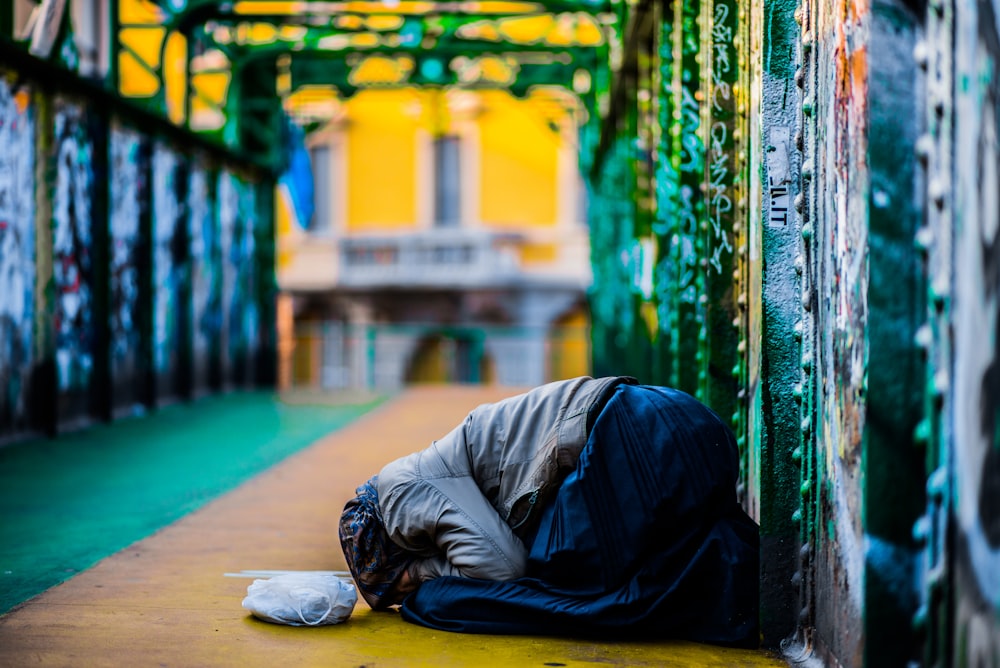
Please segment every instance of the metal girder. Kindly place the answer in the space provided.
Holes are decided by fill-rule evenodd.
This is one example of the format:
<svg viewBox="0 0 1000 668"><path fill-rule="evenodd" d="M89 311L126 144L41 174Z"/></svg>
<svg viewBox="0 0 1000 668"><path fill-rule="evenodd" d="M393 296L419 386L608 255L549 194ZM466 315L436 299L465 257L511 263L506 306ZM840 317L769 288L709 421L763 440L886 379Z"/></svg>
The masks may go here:
<svg viewBox="0 0 1000 668"><path fill-rule="evenodd" d="M537 2L517 0L508 1L502 0L436 2L419 0L399 0L395 2L386 2L363 0L334 1L324 0L263 1L258 0L153 0L170 13L168 28L185 32L196 26L214 20L258 20L289 24L301 24L328 27L340 17L349 15L366 16L400 16L423 17L448 16L522 16L582 11L593 14L608 12L619 0L546 0Z"/></svg>
<svg viewBox="0 0 1000 668"><path fill-rule="evenodd" d="M571 62L594 66L593 51L608 44L610 15L606 1L594 2L426 2L400 1L393 4L366 2L220 2L208 0L189 0L178 9L173 1L168 27L178 29L199 42L204 49L218 49L232 63L288 55L295 59L322 60L331 72L341 72L339 77L324 76L324 83L348 89L354 88L360 54L377 55L382 65L394 60L414 70L417 76L398 76L398 85L485 85L505 88L517 84L521 72L530 73L519 89L539 83L570 85L575 71ZM338 59L354 59L350 71ZM601 10L605 17L597 19L589 10ZM413 67L418 59L427 66ZM484 75L483 64L492 70Z"/></svg>
<svg viewBox="0 0 1000 668"><path fill-rule="evenodd" d="M236 81L252 67L266 73L281 60L288 75L283 91L290 94L303 86L331 86L344 98L362 89L410 86L441 86L507 90L518 96L525 96L533 86L563 86L588 99L594 88L591 73L605 60L608 28L592 20L586 25L592 45L562 45L578 26L579 14L553 16L550 26L543 21L543 31L521 33L526 37L520 45L506 42L492 20L479 17L444 17L415 21L403 17L393 30L351 30L349 25L337 30L312 26L272 26L266 23L243 21L235 25L205 24L191 30L190 37L202 45L199 51L215 48L225 55ZM239 87L240 95L227 97L220 109L228 119L235 104L244 112L249 101L246 87Z"/></svg>
<svg viewBox="0 0 1000 668"><path fill-rule="evenodd" d="M245 135L253 127L274 124L285 99L304 87L334 88L336 97L349 97L361 89L422 86L504 90L523 97L535 86L561 86L581 96L585 105L594 109L595 87L615 34L617 0L500 0L444 2L409 0L368 1L274 0L153 0L166 14L162 27L187 39L187 88L184 119L194 131L213 134L225 144L256 144L256 138Z"/></svg>
<svg viewBox="0 0 1000 668"><path fill-rule="evenodd" d="M568 54L526 53L483 53L470 55L464 51L449 51L426 54L390 53L355 58L317 53L293 53L288 64L293 91L302 86L326 85L335 87L343 95L348 96L363 88L411 85L418 86L448 86L468 88L503 88L518 96L525 96L531 87L542 85L571 86L578 70L592 68L596 63L596 57L574 58Z"/></svg>
<svg viewBox="0 0 1000 668"><path fill-rule="evenodd" d="M623 55L620 66L615 72L609 98L609 106L602 119L599 141L592 160L590 178L597 179L605 157L610 149L622 118L623 110L635 102L629 98L628 90L634 87L634 82L638 74L637 56L640 52L639 43L648 41L654 28L653 23L652 0L640 0L629 12L627 22L623 30Z"/></svg>
<svg viewBox="0 0 1000 668"><path fill-rule="evenodd" d="M255 50L276 47L286 51L361 52L396 51L416 51L435 52L445 48L469 51L506 50L589 52L608 43L608 27L585 13L565 13L512 20L449 16L432 18L395 17L392 22L377 24L378 28L366 27L371 24L348 21L333 28L288 24L272 24L263 19L230 23L209 22L190 31L189 35L228 53L244 55Z"/></svg>

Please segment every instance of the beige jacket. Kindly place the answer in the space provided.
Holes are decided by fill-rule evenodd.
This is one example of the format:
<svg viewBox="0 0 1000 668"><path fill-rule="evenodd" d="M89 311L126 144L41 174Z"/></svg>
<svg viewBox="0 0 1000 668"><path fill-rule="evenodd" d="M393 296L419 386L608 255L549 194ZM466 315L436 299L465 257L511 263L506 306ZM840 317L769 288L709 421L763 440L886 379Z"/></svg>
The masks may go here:
<svg viewBox="0 0 1000 668"><path fill-rule="evenodd" d="M458 427L425 449L390 463L379 474L377 485L381 514L392 541L422 557L411 569L411 576L422 581L446 574L495 580L514 579L524 574L527 552L519 537L537 520L541 510L567 474L572 471L588 436L588 416L600 409L618 384L637 382L628 377L580 378L547 384L526 393L474 409Z"/></svg>

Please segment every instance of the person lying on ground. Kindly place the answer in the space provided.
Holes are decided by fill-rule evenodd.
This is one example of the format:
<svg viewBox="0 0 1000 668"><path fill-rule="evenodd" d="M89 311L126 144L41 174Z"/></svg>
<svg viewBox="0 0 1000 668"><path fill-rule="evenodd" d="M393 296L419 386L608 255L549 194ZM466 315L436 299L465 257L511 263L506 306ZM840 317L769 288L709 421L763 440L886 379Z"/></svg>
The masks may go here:
<svg viewBox="0 0 1000 668"><path fill-rule="evenodd" d="M580 378L552 383L471 411L462 423L428 447L391 462L360 487L341 515L339 534L345 557L362 597L377 611L400 605L405 620L444 630L493 633L677 637L729 645L757 645L758 531L735 498L740 459L732 433L712 411L689 395L670 388L642 385L630 377Z"/></svg>

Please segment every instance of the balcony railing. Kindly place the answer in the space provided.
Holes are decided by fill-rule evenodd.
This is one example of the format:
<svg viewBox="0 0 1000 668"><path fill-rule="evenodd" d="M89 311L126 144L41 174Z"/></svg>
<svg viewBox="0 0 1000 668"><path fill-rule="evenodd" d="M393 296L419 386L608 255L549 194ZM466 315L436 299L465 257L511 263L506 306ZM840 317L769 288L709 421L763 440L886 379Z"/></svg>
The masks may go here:
<svg viewBox="0 0 1000 668"><path fill-rule="evenodd" d="M290 260L279 264L279 282L284 290L321 290L341 287L357 289L398 288L450 288L465 289L500 286L542 280L585 287L590 280L589 241L586 229L581 226L568 230L544 230L519 233L479 229L435 229L417 232L333 236L305 234L280 244L280 249ZM524 262L522 251L530 244L549 244L557 249L551 261Z"/></svg>
<svg viewBox="0 0 1000 668"><path fill-rule="evenodd" d="M354 287L376 287L407 286L418 287L457 286L470 287L514 281L520 273L517 249L522 240L519 235L463 230L435 230L422 233L387 236L346 237L340 241L340 285Z"/></svg>

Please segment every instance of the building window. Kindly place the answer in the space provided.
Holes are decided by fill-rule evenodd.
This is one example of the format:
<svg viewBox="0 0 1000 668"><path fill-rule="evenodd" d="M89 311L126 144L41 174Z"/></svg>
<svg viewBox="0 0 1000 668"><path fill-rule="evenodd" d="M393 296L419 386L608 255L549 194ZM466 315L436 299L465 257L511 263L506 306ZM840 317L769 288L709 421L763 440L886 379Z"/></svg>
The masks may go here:
<svg viewBox="0 0 1000 668"><path fill-rule="evenodd" d="M588 189L582 177L576 178L576 203L575 222L584 226L589 226L590 222L590 199Z"/></svg>
<svg viewBox="0 0 1000 668"><path fill-rule="evenodd" d="M461 186L460 141L457 136L441 136L434 141L434 217L435 225L439 227L455 227L459 225L461 212L460 199Z"/></svg>
<svg viewBox="0 0 1000 668"><path fill-rule="evenodd" d="M75 45L80 59L78 72L85 77L102 79L107 75L109 64L109 44L108 27L110 23L109 0L72 0L72 16Z"/></svg>
<svg viewBox="0 0 1000 668"><path fill-rule="evenodd" d="M333 147L329 144L315 144L310 150L310 157L314 186L314 207L312 219L309 229L314 232L324 232L333 229L333 191L334 187L333 170Z"/></svg>

